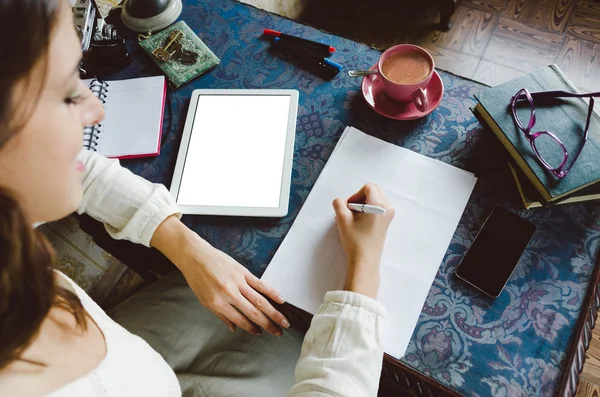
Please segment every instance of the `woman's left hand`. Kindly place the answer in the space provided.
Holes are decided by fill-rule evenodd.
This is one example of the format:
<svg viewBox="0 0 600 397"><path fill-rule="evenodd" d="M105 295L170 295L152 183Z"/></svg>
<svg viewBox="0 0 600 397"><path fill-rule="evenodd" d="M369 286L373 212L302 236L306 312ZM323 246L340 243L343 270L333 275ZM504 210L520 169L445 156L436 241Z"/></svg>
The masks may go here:
<svg viewBox="0 0 600 397"><path fill-rule="evenodd" d="M262 334L258 325L273 335L282 336L282 328L289 328L289 323L285 317L273 307L263 294L279 304L285 302L279 293L251 273L244 267L224 252L217 250L185 226L175 217L169 217L158 227L150 244L161 251L181 270L189 285L202 304L216 315L233 331L238 327L256 335Z"/></svg>

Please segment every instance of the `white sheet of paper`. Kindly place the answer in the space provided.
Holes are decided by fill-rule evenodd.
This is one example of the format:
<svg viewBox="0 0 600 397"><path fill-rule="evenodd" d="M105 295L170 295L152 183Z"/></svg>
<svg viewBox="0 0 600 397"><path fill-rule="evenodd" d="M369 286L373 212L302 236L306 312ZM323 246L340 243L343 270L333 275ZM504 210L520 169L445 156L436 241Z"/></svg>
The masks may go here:
<svg viewBox="0 0 600 397"><path fill-rule="evenodd" d="M370 136L352 127L347 127L291 228L268 267L262 278L284 296L288 302L313 314L318 310L327 291L342 289L347 271L346 257L340 243L331 202L337 197L348 197L368 182L378 183L397 212L389 230L381 264L381 282L378 299L387 309L384 343L384 352L398 358L404 355L431 286L476 182L476 178L471 173Z"/></svg>

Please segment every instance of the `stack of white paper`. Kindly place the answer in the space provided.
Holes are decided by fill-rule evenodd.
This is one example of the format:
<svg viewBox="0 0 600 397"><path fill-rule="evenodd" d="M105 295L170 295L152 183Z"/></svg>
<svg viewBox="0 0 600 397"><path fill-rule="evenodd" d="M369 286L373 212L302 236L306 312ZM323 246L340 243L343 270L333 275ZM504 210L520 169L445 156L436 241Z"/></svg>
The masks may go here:
<svg viewBox="0 0 600 397"><path fill-rule="evenodd" d="M340 244L332 202L337 197L349 197L369 181L380 186L397 212L390 227L381 263L381 284L378 299L388 311L384 341L384 352L398 358L404 354L433 281L476 182L476 178L468 172L367 135L352 127L347 127L286 237L268 267L262 278L281 293L289 303L314 314L322 302L326 291L342 289L347 271L345 254Z"/></svg>

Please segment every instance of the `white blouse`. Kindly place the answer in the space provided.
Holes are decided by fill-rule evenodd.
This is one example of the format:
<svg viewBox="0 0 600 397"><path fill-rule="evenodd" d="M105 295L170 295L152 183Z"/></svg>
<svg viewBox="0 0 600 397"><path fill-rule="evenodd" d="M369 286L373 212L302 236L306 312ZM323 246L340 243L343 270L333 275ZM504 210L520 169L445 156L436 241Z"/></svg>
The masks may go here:
<svg viewBox="0 0 600 397"><path fill-rule="evenodd" d="M293 397L356 396L376 396L378 388L383 356L382 345L385 310L380 303L365 296L347 291L333 291L326 294L324 303L314 317L302 347L302 352L295 371L297 382L288 395ZM50 394L51 397L129 397L133 396L156 397L181 397L181 391L175 374L159 354L140 338L132 334L116 323L80 288L68 280L81 300L83 306L104 334L107 351L106 356L92 372ZM163 185L153 184L120 166L117 160L110 160L94 153L83 151L78 158L86 164L84 179L84 196L78 213L84 212L105 224L107 230L114 238L125 239L148 246L155 230L166 217L174 214L182 216L169 193Z"/></svg>
<svg viewBox="0 0 600 397"><path fill-rule="evenodd" d="M98 365L91 372L80 378L49 394L48 397L105 397L122 396L181 397L180 385L176 376L164 359L141 338L131 333L112 320L87 294L70 279L62 273L58 272L70 285L81 301L83 307L99 328L104 336L106 347L106 355Z"/></svg>

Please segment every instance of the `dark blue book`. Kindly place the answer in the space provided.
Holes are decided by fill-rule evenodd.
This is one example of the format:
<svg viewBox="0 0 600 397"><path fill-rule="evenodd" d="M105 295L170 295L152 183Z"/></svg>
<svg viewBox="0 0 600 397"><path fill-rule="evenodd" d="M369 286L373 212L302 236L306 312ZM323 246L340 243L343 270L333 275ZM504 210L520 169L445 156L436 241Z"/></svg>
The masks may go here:
<svg viewBox="0 0 600 397"><path fill-rule="evenodd" d="M520 89L526 88L531 92L558 90L576 92L578 91L555 64L495 87L484 89L476 98L479 102L475 109L507 150L516 164L539 193L543 201L547 203L557 202L592 186L600 181L600 117L597 108L592 116L587 141L579 157L567 176L561 179L555 177L543 167L535 155L529 142L513 120L510 107L510 100ZM567 149L570 162L582 144L585 125L589 107L587 102L580 98L557 98L535 103L536 123L532 132L543 131L553 132L560 139ZM547 140L538 144L544 151L544 145L550 145L554 143Z"/></svg>

